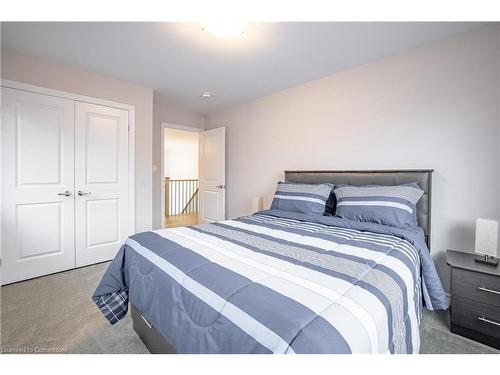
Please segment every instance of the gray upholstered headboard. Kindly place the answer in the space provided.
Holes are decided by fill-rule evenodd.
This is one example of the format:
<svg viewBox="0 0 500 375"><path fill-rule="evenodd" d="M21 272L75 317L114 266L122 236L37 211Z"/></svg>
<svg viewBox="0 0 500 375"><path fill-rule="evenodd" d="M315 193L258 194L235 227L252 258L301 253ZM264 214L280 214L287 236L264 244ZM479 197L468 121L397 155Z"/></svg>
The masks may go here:
<svg viewBox="0 0 500 375"><path fill-rule="evenodd" d="M290 182L311 183L320 183L329 182L337 184L366 185L366 184L389 185L394 185L412 182L417 182L424 194L417 204L417 217L419 225L425 232L428 245L430 249L431 221L431 203L432 181L432 169L423 169L421 170L382 170L360 171L285 171L285 180Z"/></svg>

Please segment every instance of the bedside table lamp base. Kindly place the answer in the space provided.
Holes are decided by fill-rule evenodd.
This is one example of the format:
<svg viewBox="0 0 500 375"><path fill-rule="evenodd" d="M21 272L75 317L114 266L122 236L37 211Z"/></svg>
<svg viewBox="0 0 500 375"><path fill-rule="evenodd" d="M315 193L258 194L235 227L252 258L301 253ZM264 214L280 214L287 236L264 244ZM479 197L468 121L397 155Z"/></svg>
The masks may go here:
<svg viewBox="0 0 500 375"><path fill-rule="evenodd" d="M495 258L491 256L489 256L485 254L483 257L475 258L474 257L475 262L495 267L499 264L498 259Z"/></svg>

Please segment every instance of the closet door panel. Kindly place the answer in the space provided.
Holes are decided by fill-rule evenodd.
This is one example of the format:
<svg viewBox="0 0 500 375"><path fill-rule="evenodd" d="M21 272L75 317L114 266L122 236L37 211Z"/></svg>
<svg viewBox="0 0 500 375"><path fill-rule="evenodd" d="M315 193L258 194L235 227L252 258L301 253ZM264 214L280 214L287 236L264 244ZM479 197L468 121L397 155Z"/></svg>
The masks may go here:
<svg viewBox="0 0 500 375"><path fill-rule="evenodd" d="M82 266L112 259L128 235L129 217L128 134L129 122L128 111L104 106L75 102L75 130L76 134L75 151L75 186L76 218L76 266Z"/></svg>
<svg viewBox="0 0 500 375"><path fill-rule="evenodd" d="M2 88L2 264L2 284L9 283L69 269L75 267L74 227L74 102L70 100L8 88Z"/></svg>

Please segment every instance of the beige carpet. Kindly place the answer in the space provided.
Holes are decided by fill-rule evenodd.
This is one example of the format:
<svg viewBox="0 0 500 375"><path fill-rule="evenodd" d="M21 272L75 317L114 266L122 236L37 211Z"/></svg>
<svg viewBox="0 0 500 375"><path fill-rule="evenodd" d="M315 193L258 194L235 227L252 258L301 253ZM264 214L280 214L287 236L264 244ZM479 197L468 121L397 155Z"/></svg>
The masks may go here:
<svg viewBox="0 0 500 375"><path fill-rule="evenodd" d="M13 350L50 351L55 352L59 351L71 353L148 353L147 349L132 329L132 323L128 314L124 319L113 326L109 325L92 301L91 296L108 264L105 263L73 270L2 287L2 319L1 323L3 351Z"/></svg>
<svg viewBox="0 0 500 375"><path fill-rule="evenodd" d="M149 353L132 328L132 323L129 316L113 326L109 325L92 301L91 296L108 264L104 263L65 272L6 286L1 288L1 348L3 352L98 353ZM421 353L500 353L500 351L450 333L447 327L448 312L425 312L421 329Z"/></svg>

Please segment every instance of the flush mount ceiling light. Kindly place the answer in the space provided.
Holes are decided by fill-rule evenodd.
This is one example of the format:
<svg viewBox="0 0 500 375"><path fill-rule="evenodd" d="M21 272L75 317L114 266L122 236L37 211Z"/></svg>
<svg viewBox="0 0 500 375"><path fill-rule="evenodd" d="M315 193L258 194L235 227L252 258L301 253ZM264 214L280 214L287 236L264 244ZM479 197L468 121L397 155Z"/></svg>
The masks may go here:
<svg viewBox="0 0 500 375"><path fill-rule="evenodd" d="M212 97L212 93L210 92L203 92L201 95L203 99L211 99Z"/></svg>
<svg viewBox="0 0 500 375"><path fill-rule="evenodd" d="M224 21L220 22L213 21L211 22L207 22L201 23L202 29L213 36L224 39L228 39L236 37L242 35L246 31L247 27L247 23L235 21L231 22Z"/></svg>

